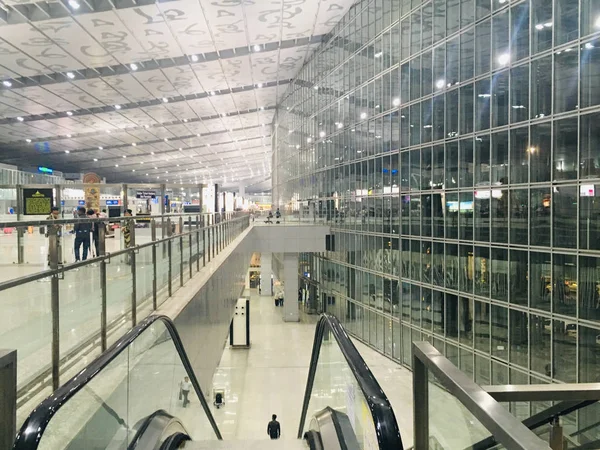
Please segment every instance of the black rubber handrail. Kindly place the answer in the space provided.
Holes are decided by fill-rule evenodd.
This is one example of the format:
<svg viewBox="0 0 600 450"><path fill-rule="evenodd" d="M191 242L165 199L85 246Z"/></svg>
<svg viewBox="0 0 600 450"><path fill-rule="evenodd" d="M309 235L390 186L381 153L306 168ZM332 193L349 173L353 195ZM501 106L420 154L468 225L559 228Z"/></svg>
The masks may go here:
<svg viewBox="0 0 600 450"><path fill-rule="evenodd" d="M316 328L308 377L298 432L298 439L302 438L305 423L317 368L321 346L326 332L331 332L335 339L362 392L370 410L380 450L404 450L398 425L391 404L372 373L337 318L330 314L325 313L321 316Z"/></svg>
<svg viewBox="0 0 600 450"><path fill-rule="evenodd" d="M175 417L165 411L161 409L156 411L150 415L143 419L143 421L137 430L133 438L127 448L129 450L135 450L141 439L143 435L156 417L164 417L168 419L175 419ZM186 430L185 429L181 423L182 429Z"/></svg>
<svg viewBox="0 0 600 450"><path fill-rule="evenodd" d="M179 335L173 322L169 317L162 315L151 315L130 330L90 364L38 405L27 418L21 427L13 446L14 450L36 450L45 431L54 416L66 402L80 391L94 378L124 351L147 329L155 322L160 321L164 324L175 346L177 352L217 438L222 441L222 437L187 356Z"/></svg>

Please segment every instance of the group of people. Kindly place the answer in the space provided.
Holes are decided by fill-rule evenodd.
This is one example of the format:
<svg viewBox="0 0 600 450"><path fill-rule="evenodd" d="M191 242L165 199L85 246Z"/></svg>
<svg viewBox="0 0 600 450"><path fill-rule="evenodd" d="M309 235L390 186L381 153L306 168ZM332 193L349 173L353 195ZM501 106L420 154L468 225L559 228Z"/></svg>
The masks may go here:
<svg viewBox="0 0 600 450"><path fill-rule="evenodd" d="M269 211L268 215L267 216L267 221L266 219L265 223L271 223L272 225L273 221L272 220L274 216L272 211ZM281 214L279 208L277 208L275 213L276 223L279 224L280 222Z"/></svg>
<svg viewBox="0 0 600 450"><path fill-rule="evenodd" d="M75 236L74 245L75 262L86 261L91 249L93 256L100 256L100 231L101 227L106 227L104 222L79 221L74 224L73 232ZM98 212L90 208L78 207L76 217L78 219L104 219L108 217L105 210ZM46 236L49 236L50 232L56 233L59 259L59 264L62 264L61 257L61 243L62 225L50 223L47 228ZM125 248L130 248L132 243L131 234L131 228L133 224L131 220L126 220L121 223L121 231L123 235ZM53 207L50 216L46 217L48 221L53 222L60 219L59 211L59 207ZM124 214L126 216L132 216L132 210L128 209ZM48 262L50 262L50 254L48 254Z"/></svg>

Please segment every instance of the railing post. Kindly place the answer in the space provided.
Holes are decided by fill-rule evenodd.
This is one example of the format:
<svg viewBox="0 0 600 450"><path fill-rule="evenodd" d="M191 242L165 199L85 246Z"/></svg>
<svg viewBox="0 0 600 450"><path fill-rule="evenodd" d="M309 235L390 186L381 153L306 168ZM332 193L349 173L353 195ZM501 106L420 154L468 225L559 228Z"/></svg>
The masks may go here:
<svg viewBox="0 0 600 450"><path fill-rule="evenodd" d="M152 284L153 306L153 310L156 310L158 306L157 305L157 251L156 244L152 244L152 256L153 278ZM157 237L156 234L156 223L155 219L151 219L151 238L152 242L155 242Z"/></svg>
<svg viewBox="0 0 600 450"><path fill-rule="evenodd" d="M52 327L51 354L51 364L52 382L53 390L57 390L60 385L60 373L59 369L60 361L60 312L59 289L59 274L54 274L51 278L51 305ZM58 245L58 227L54 226L48 226L49 246L49 266L51 270L57 270L59 266Z"/></svg>
<svg viewBox="0 0 600 450"><path fill-rule="evenodd" d="M189 266L189 274L190 280L193 276L193 241L191 227L191 215L188 219L189 221L188 227L189 255L188 262Z"/></svg>
<svg viewBox="0 0 600 450"><path fill-rule="evenodd" d="M130 252L126 255L128 256L128 260L131 266L132 282L131 307L132 309L132 326L135 326L137 323L137 310L136 306L137 292L137 282L136 259L136 255L135 248L136 244L135 235L135 221L132 217L131 219L127 219L129 222L129 227L131 235Z"/></svg>
<svg viewBox="0 0 600 450"><path fill-rule="evenodd" d="M169 239L167 243L167 250L169 266L168 267L168 292L170 298L172 295L172 239ZM169 217L167 220L167 227L170 233L171 227L171 220Z"/></svg>
<svg viewBox="0 0 600 450"><path fill-rule="evenodd" d="M200 237L200 233L199 228L200 225L199 220L200 220L200 216L196 216L196 248L197 252L196 265L196 271L199 272L200 270L200 240L199 242Z"/></svg>
<svg viewBox="0 0 600 450"><path fill-rule="evenodd" d="M181 288L184 284L184 271L183 250L183 234L182 236L183 228L183 218L181 215L179 218L179 230L180 234L179 238L180 262L179 260L180 268L180 286Z"/></svg>
<svg viewBox="0 0 600 450"><path fill-rule="evenodd" d="M202 231L203 251L203 267L205 267L207 262L207 235L206 228L203 228Z"/></svg>
<svg viewBox="0 0 600 450"><path fill-rule="evenodd" d="M429 408L428 389L429 385L428 374L428 370L425 365L416 355L413 348L413 354L412 358L413 366L413 396L414 448L420 450L427 450L429 447Z"/></svg>
<svg viewBox="0 0 600 450"><path fill-rule="evenodd" d="M107 347L107 273L106 260L103 258L100 262L100 274L101 296L101 335L100 339L102 352L106 351ZM98 227L98 256L104 256L106 252L105 251L106 224L103 222L96 222L94 226Z"/></svg>
<svg viewBox="0 0 600 450"><path fill-rule="evenodd" d="M20 226L16 229L17 233L17 264L24 264L24 227ZM23 192L23 188L20 184L16 186L17 204L17 220L21 221L24 209Z"/></svg>
<svg viewBox="0 0 600 450"><path fill-rule="evenodd" d="M0 350L0 425L0 448L8 449L12 448L16 434L17 388L17 350Z"/></svg>

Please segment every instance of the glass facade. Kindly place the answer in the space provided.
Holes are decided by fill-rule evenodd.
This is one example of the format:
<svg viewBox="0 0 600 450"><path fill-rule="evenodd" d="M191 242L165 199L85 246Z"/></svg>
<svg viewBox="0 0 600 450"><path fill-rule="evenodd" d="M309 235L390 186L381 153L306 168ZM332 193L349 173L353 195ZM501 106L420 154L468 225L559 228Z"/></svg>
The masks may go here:
<svg viewBox="0 0 600 450"><path fill-rule="evenodd" d="M351 332L386 355L410 366L410 345L412 340L428 340L480 384L558 382L596 382L600 380L600 83L600 3L596 0L363 0L354 5L289 86L275 120L273 200L281 209L311 211L330 223L335 234L335 250L306 257L327 309L337 314Z"/></svg>

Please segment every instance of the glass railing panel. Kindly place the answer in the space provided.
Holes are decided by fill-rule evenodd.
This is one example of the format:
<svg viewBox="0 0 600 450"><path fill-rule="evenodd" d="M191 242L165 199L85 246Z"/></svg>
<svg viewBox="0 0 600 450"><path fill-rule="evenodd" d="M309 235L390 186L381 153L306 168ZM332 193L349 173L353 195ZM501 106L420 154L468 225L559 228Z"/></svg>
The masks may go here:
<svg viewBox="0 0 600 450"><path fill-rule="evenodd" d="M157 410L163 410L179 419L194 440L218 440L217 431L207 414L208 406L202 404L194 385L199 387L192 373L188 373L184 362L171 333L163 321L154 319L149 324L141 323L141 331L131 334L132 342L121 341L118 346L110 349L89 367L89 373L82 372L44 401L30 416L18 436L16 448L55 450L69 448L125 448L130 445L135 434L135 426ZM25 430L36 425L36 432L40 437L37 445L32 445L32 439ZM181 389L193 383L188 394Z"/></svg>
<svg viewBox="0 0 600 450"><path fill-rule="evenodd" d="M156 244L157 250L156 249L157 257L157 303L159 306L165 302L169 295L168 287L169 281L169 265L168 242L164 242Z"/></svg>
<svg viewBox="0 0 600 450"><path fill-rule="evenodd" d="M145 246L147 247L140 248L138 253L135 255L136 269L136 292L137 320L139 321L146 317L152 312L153 306L153 277L152 246Z"/></svg>
<svg viewBox="0 0 600 450"><path fill-rule="evenodd" d="M190 275L189 266L191 254L190 235L184 235L182 238L182 247L183 251L182 255L183 263L183 277L184 283L190 279Z"/></svg>
<svg viewBox="0 0 600 450"><path fill-rule="evenodd" d="M180 236L171 240L171 268L172 282L173 292L177 291L180 286L181 260Z"/></svg>
<svg viewBox="0 0 600 450"><path fill-rule="evenodd" d="M432 448L446 449L450 450L471 448L476 443L489 437L490 433L479 421L457 398L441 387L439 382L434 376L430 374L429 389L429 423L430 443L436 443L437 447Z"/></svg>
<svg viewBox="0 0 600 450"><path fill-rule="evenodd" d="M2 312L0 316L0 342L3 348L17 349L17 387L24 386L51 365L52 320L51 303L51 277L46 277L19 286L0 291L0 308ZM22 310L27 310L30 314L24 315Z"/></svg>
<svg viewBox="0 0 600 450"><path fill-rule="evenodd" d="M107 338L108 346L112 344L130 328L132 323L131 319L131 315L133 288L133 278L131 268L131 259L128 253L112 257L106 262L106 275L107 281L106 285L107 295L107 319L108 329Z"/></svg>
<svg viewBox="0 0 600 450"><path fill-rule="evenodd" d="M314 381L313 387L307 412L307 418L311 417L328 406L332 408L347 414L355 432L361 449L373 449L378 448L377 435L367 400L362 391L359 383L345 359L341 350L331 333L327 330L322 341ZM307 420L304 431L308 431L310 424Z"/></svg>
<svg viewBox="0 0 600 450"><path fill-rule="evenodd" d="M90 353L89 347L100 333L101 325L102 291L100 279L100 263L94 263L81 267L65 271L62 279L59 280L59 320L60 342L60 358L77 354L85 348L85 356L72 361L81 369L91 361L98 354L94 354L98 349ZM68 372L72 370L72 364L67 364L60 369Z"/></svg>

